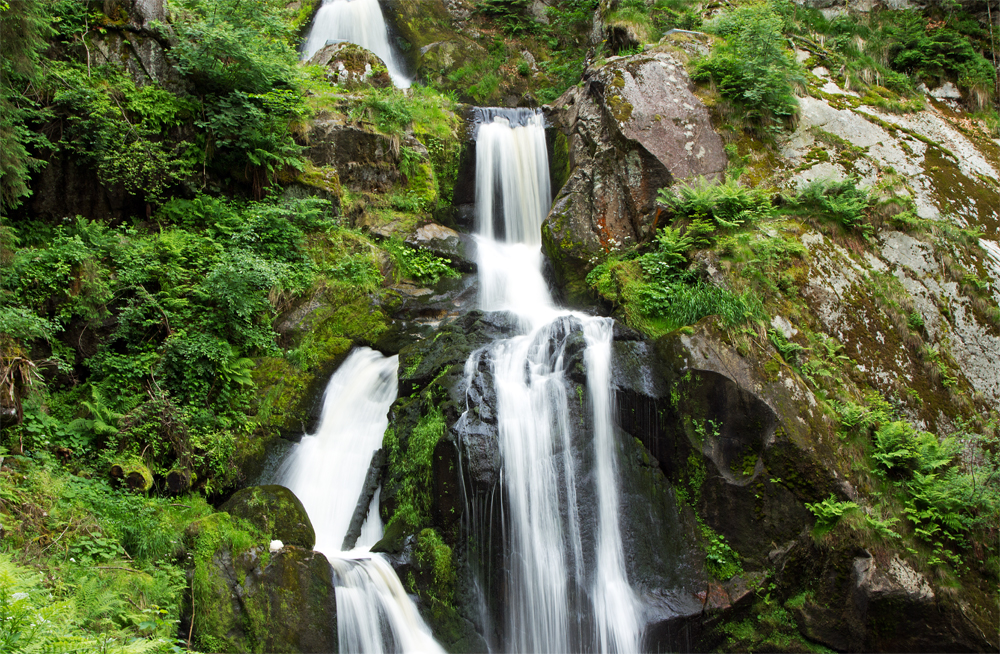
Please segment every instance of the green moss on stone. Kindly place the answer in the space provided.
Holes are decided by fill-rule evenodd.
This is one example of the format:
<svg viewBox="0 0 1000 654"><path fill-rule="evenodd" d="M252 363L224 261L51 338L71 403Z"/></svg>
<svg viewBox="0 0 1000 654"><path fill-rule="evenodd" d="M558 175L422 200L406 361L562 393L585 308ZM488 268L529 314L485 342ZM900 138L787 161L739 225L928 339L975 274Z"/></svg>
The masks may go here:
<svg viewBox="0 0 1000 654"><path fill-rule="evenodd" d="M569 148L568 138L561 131L557 131L553 140L552 157L550 164L552 172L553 187L552 190L556 195L568 179L571 171L570 165Z"/></svg>

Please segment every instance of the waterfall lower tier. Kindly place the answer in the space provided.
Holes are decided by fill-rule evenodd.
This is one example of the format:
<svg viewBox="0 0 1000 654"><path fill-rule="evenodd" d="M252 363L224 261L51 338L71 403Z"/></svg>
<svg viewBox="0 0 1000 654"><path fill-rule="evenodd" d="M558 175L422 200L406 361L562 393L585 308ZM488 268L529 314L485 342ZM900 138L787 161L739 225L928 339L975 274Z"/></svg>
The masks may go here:
<svg viewBox="0 0 1000 654"><path fill-rule="evenodd" d="M549 204L548 168L542 115L528 110L478 110L476 194L481 308L514 312L524 334L498 341L474 354L466 368L467 387L493 383L496 394L496 423L502 467L504 545L504 641L498 649L521 652L638 652L642 629L641 608L628 581L620 533L616 443L610 392L611 320L575 314L555 306L541 270L540 228ZM583 349L589 416L570 408L571 401L583 405L583 398L570 397L568 371ZM585 417L593 435L590 443L580 429ZM586 480L581 477L583 459L593 463ZM582 492L597 506L584 505ZM462 424L477 407L469 406ZM491 381L473 378L487 373Z"/></svg>
<svg viewBox="0 0 1000 654"><path fill-rule="evenodd" d="M402 88L409 88L411 82L404 72L399 57L391 46L386 22L378 0L324 0L314 19L302 50L304 60L308 60L329 42L347 41L368 49L384 61L395 86Z"/></svg>
<svg viewBox="0 0 1000 654"><path fill-rule="evenodd" d="M592 318L584 323L584 332L587 344L585 359L588 374L587 385L593 416L596 483L598 507L597 559L596 574L591 593L599 651L625 653L638 652L640 627L637 617L638 608L635 596L628 583L619 524L619 506L616 453L610 377L613 328L613 320L603 318Z"/></svg>
<svg viewBox="0 0 1000 654"><path fill-rule="evenodd" d="M374 451L381 447L383 435L388 424L387 413L397 394L397 357L386 357L368 348L358 348L347 358L330 379L324 395L320 423L315 434L305 436L289 455L278 473L280 483L292 490L304 505L316 532L316 550L324 553L333 566L338 608L338 632L341 652L441 652L390 565L378 555L367 550L382 537L382 526L378 511L378 491L372 501L355 548L348 552L341 551Z"/></svg>

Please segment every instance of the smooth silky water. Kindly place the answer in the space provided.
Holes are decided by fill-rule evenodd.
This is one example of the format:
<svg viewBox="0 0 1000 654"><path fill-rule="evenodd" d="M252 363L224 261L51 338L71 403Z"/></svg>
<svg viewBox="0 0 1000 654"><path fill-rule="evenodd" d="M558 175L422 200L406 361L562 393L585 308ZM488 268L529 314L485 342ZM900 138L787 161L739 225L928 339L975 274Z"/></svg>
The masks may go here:
<svg viewBox="0 0 1000 654"><path fill-rule="evenodd" d="M551 202L543 116L532 110L477 109L476 114L476 183L478 263L481 309L512 312L523 334L498 341L473 355L465 372L468 385L486 357L491 366L497 398L497 422L502 465L505 584L503 642L492 644L499 649L521 652L637 652L642 632L641 609L627 577L620 531L616 449L610 382L612 320L567 311L556 307L542 273L541 226ZM564 371L568 334L582 325L586 343L587 384L592 421L596 509L587 513L596 516L594 551L584 551L578 491L578 476Z"/></svg>
<svg viewBox="0 0 1000 654"><path fill-rule="evenodd" d="M497 341L473 354L465 366L467 384L484 363L490 367L497 398L497 425L502 463L502 490L490 498L490 510L499 509L504 532L503 633L493 650L524 652L637 652L642 634L641 608L627 578L619 524L619 496L610 373L613 320L566 311L555 305L542 274L541 224L551 202L543 118L532 110L481 110L477 110L477 235L481 309L511 313L521 334ZM295 447L279 472L280 480L302 500L317 532L317 549L328 556L335 572L341 652L441 652L388 562L367 550L383 535L376 493L354 550L341 551L373 452L381 446L388 410L397 394L397 359L360 347L339 367L327 386L319 428ZM593 434L591 443L580 439L570 418L566 364L569 335L582 328L586 346L587 389ZM578 449L590 447L594 464L589 482L596 506L580 511ZM480 611L480 626L491 633L489 610L484 599ZM489 533L470 533L481 545L493 541ZM485 597L487 582L478 577L472 581ZM597 524L581 524L583 513ZM584 531L594 534L585 547Z"/></svg>
<svg viewBox="0 0 1000 654"><path fill-rule="evenodd" d="M401 88L409 88L411 81L405 73L400 57L391 45L387 25L378 0L324 0L314 19L302 49L302 60L308 60L328 43L345 41L359 45L369 50L382 59L395 86Z"/></svg>
<svg viewBox="0 0 1000 654"><path fill-rule="evenodd" d="M302 501L316 532L316 550L326 555L334 571L340 651L372 654L382 652L442 652L389 563L368 550L383 536L376 491L355 547L346 552L342 548L374 451L381 447L384 432L388 424L387 413L397 394L397 356L387 357L367 347L355 349L332 376L325 391L321 416L316 434L306 435L290 453L277 474L279 483L289 488Z"/></svg>

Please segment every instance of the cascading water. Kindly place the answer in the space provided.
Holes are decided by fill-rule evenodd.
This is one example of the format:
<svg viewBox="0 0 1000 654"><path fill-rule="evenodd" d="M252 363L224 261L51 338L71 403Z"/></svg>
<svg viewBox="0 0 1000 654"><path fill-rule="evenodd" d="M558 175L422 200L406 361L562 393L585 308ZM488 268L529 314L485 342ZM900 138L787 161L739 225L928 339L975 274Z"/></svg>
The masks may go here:
<svg viewBox="0 0 1000 654"><path fill-rule="evenodd" d="M319 427L314 435L306 435L290 454L278 472L279 482L292 490L305 506L316 532L316 550L327 555L335 574L339 643L341 652L442 652L388 562L367 550L382 537L382 526L378 511L378 493L374 497L354 550L341 551L363 486L373 452L379 448L388 423L387 413L397 394L397 357L386 357L368 348L358 348L348 357L331 378L325 391Z"/></svg>
<svg viewBox="0 0 1000 654"><path fill-rule="evenodd" d="M516 316L522 335L498 341L473 355L465 370L470 387L488 357L497 399L497 424L505 501L503 521L506 529L504 632L501 648L521 652L560 652L575 651L638 652L641 630L638 603L627 579L619 526L616 454L610 390L611 320L570 313L555 306L541 271L540 230L550 202L543 117L532 110L478 110L476 194L481 309L510 312ZM582 326L586 343L587 385L592 412L594 480L596 539L592 548L584 548L578 492L579 443L574 441L565 374L571 333Z"/></svg>
<svg viewBox="0 0 1000 654"><path fill-rule="evenodd" d="M347 41L368 49L384 61L395 86L402 88L409 88L411 82L404 72L399 57L391 46L385 19L378 0L324 0L315 17L302 50L304 60L308 60L329 42Z"/></svg>

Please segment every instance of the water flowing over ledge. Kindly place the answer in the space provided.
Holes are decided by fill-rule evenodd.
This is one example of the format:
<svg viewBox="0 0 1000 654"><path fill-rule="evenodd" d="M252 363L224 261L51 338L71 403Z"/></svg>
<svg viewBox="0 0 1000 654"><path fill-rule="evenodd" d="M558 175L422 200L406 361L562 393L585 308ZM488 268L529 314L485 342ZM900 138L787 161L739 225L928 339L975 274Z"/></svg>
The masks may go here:
<svg viewBox="0 0 1000 654"><path fill-rule="evenodd" d="M316 532L316 549L327 556L333 568L337 602L338 640L342 652L441 652L391 566L379 555L368 551L383 535L376 492L354 549L346 552L342 549L373 452L381 447L384 432L388 424L387 413L397 394L397 357L386 357L366 347L355 349L331 377L324 395L321 419L315 434L305 436L288 457L278 473L280 482L294 492L307 510Z"/></svg>
<svg viewBox="0 0 1000 654"><path fill-rule="evenodd" d="M505 651L532 652L598 651L603 652L638 652L642 628L639 606L626 574L620 530L616 448L610 387L612 320L573 313L555 306L542 272L540 226L551 204L543 116L531 110L478 108L474 112L476 123L476 205L481 309L488 311L513 312L523 334L498 341L473 355L466 367L467 388L487 363L497 396L497 424L502 465L505 538L505 622L503 642L494 645ZM570 417L567 372L573 338L582 329L585 336L586 381L592 414L593 444L587 443ZM597 512L588 507L585 518L578 501L580 456L592 456L596 462L595 479L586 482L596 486ZM597 531L596 551L588 550L581 533Z"/></svg>

